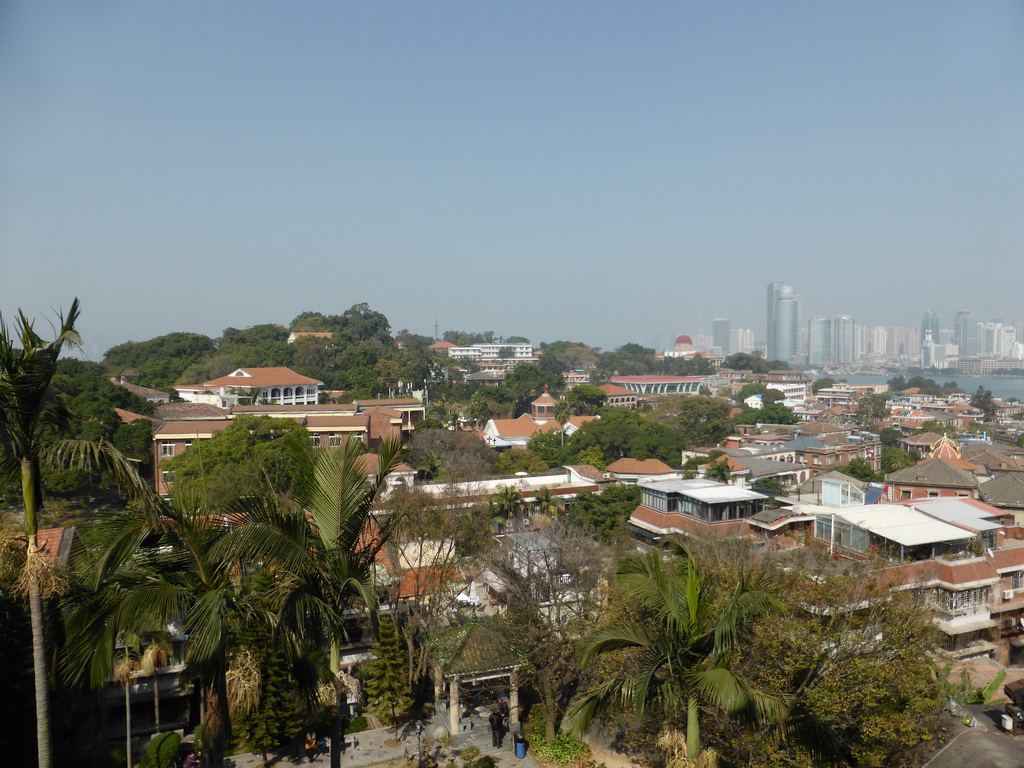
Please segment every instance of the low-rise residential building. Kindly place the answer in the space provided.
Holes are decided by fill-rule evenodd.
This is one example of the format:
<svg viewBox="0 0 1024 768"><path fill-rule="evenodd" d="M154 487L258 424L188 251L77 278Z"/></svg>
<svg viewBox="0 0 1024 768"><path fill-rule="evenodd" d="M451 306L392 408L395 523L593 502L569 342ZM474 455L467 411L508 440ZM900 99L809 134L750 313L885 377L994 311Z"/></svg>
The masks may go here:
<svg viewBox="0 0 1024 768"><path fill-rule="evenodd" d="M257 405L266 404L287 406L316 404L319 400L319 389L324 383L301 375L285 367L269 368L240 368L225 376L197 385L176 385L175 389L181 399L189 402L206 403L221 407L227 407L243 404Z"/></svg>
<svg viewBox="0 0 1024 768"><path fill-rule="evenodd" d="M532 345L528 343L481 343L462 347L442 341L433 343L429 348L454 360L474 365L481 371L505 372L520 364L539 364L539 357L534 352Z"/></svg>
<svg viewBox="0 0 1024 768"><path fill-rule="evenodd" d="M229 426L234 419L245 416L283 418L291 419L305 427L314 446L323 448L343 446L349 439L357 439L372 451L378 450L385 441L406 438L423 418L425 407L416 397L357 401L347 404L268 405L244 405L223 409L204 403L179 403L159 406L158 418L167 418L153 431L154 469L155 488L162 495L168 495L172 479L160 464L184 452L195 442L209 439Z"/></svg>
<svg viewBox="0 0 1024 768"><path fill-rule="evenodd" d="M783 448L794 452L796 462L812 469L815 473L826 471L846 464L855 459L863 459L875 472L881 468L882 443L873 439L849 439L861 436L837 435L833 438L820 439L816 437L802 436L783 444Z"/></svg>
<svg viewBox="0 0 1024 768"><path fill-rule="evenodd" d="M165 422L153 432L154 458L154 477L156 492L161 495L168 495L173 478L169 472L161 469L161 464L188 450L194 442L212 438L215 434L228 428L232 422L226 418L208 421L185 421Z"/></svg>
<svg viewBox="0 0 1024 768"><path fill-rule="evenodd" d="M963 460L940 458L925 459L914 466L885 475L889 499L894 501L924 498L951 497L964 497L979 498L979 482L973 471L973 466Z"/></svg>
<svg viewBox="0 0 1024 768"><path fill-rule="evenodd" d="M677 535L746 535L750 530L747 520L765 509L767 496L748 490L704 479L686 480L643 480L638 483L641 489L641 504L633 511L627 527L642 540L657 544Z"/></svg>
<svg viewBox="0 0 1024 768"><path fill-rule="evenodd" d="M624 407L635 410L637 406L638 399L636 391L614 384L605 384L598 387L607 395L605 404L609 406Z"/></svg>
<svg viewBox="0 0 1024 768"><path fill-rule="evenodd" d="M641 460L623 457L608 465L606 469L617 481L626 483L635 484L640 480L670 478L677 478L681 476L669 466L658 459L647 459Z"/></svg>

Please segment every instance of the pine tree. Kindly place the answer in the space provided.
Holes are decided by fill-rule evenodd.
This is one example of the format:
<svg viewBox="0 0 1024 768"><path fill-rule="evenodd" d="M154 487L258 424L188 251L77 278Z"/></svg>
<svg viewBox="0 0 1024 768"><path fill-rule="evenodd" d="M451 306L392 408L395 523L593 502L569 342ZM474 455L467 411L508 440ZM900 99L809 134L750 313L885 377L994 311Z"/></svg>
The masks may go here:
<svg viewBox="0 0 1024 768"><path fill-rule="evenodd" d="M249 749L262 753L263 763L267 764L268 752L288 742L302 728L294 691L296 686L289 678L287 666L278 650L268 644L252 649L257 659L261 672L259 701L251 712L240 714L232 729L247 743Z"/></svg>
<svg viewBox="0 0 1024 768"><path fill-rule="evenodd" d="M240 711L233 726L233 731L251 750L261 752L264 764L268 764L268 752L288 742L302 726L297 699L295 693L296 685L289 675L289 667L280 649L276 646L268 628L255 623L249 626L239 639L241 648L245 648L253 655L260 671L259 682L259 697L250 711ZM255 590L266 596L273 585L273 579L265 575L256 577Z"/></svg>
<svg viewBox="0 0 1024 768"><path fill-rule="evenodd" d="M380 716L382 720L395 724L397 738L397 721L399 712L412 704L408 683L406 649L399 636L394 621L390 618L382 618L379 624L379 638L372 651L375 658L366 665L366 688L368 699L372 702L370 709Z"/></svg>

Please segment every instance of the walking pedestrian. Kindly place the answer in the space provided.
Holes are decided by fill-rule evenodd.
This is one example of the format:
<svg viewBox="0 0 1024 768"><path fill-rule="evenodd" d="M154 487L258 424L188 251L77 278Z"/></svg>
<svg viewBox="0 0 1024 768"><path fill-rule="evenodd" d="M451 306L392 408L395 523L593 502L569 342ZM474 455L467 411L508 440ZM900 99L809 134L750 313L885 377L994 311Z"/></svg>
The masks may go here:
<svg viewBox="0 0 1024 768"><path fill-rule="evenodd" d="M317 742L316 733L315 731L307 732L304 746L307 757L310 763L313 763L316 755Z"/></svg>
<svg viewBox="0 0 1024 768"><path fill-rule="evenodd" d="M496 708L490 712L488 719L492 737L492 747L501 747L501 727L502 719Z"/></svg>

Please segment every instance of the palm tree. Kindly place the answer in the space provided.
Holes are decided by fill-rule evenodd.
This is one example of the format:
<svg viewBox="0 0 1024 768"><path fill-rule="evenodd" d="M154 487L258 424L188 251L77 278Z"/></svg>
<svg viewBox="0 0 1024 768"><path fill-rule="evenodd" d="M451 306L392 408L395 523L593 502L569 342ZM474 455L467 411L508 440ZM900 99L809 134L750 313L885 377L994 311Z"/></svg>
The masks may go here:
<svg viewBox="0 0 1024 768"><path fill-rule="evenodd" d="M51 384L59 356L64 348L81 344L75 328L80 306L75 298L66 317L60 314L57 339L47 343L35 333L32 322L19 310L13 336L0 319L0 459L5 465L16 464L20 470L24 511L24 530L27 540L26 573L33 643L38 762L40 768L49 768L51 760L49 697L43 617L44 580L36 563L46 562L37 547L38 518L41 507L41 486L39 466L44 426L65 427L69 415Z"/></svg>
<svg viewBox="0 0 1024 768"><path fill-rule="evenodd" d="M670 721L686 719L686 756L695 762L700 755L699 706L710 703L734 714L752 708L761 716L780 717L784 709L781 699L752 688L729 668L731 653L756 617L781 608L772 583L765 574L742 574L731 590L723 594L702 578L697 562L682 545L674 545L672 559L658 552L629 554L618 563L617 582L623 598L640 608L640 616L600 627L583 639L582 665L590 666L601 656L627 649L638 650L639 667L633 675L624 671L585 692L572 706L567 717L573 732L584 733L594 718L611 706L625 706L641 717L653 710Z"/></svg>
<svg viewBox="0 0 1024 768"><path fill-rule="evenodd" d="M559 513L558 496L548 487L543 487L535 493L536 501L540 512L552 517L557 518Z"/></svg>
<svg viewBox="0 0 1024 768"><path fill-rule="evenodd" d="M509 485L504 487L501 491L491 497L489 504L497 522L503 525L513 516L520 502L518 493L514 485Z"/></svg>
<svg viewBox="0 0 1024 768"><path fill-rule="evenodd" d="M562 397L555 405L552 412L553 417L560 425L561 443L564 448L565 442L565 435L564 431L565 427L572 415L572 407L566 399Z"/></svg>
<svg viewBox="0 0 1024 768"><path fill-rule="evenodd" d="M0 317L0 472L20 475L21 479L26 556L19 581L28 598L32 631L38 767L51 768L51 749L48 670L44 627L43 600L59 592L61 581L55 578L51 564L38 545L39 519L42 508L41 467L77 464L83 468L102 464L112 471L121 485L131 487L136 495L146 493L146 487L128 461L107 443L53 439L67 429L70 415L64 402L52 382L62 350L81 344L75 327L79 314L79 301L74 299L66 316L59 313L55 339L47 343L35 331L32 322L19 310L12 333Z"/></svg>
<svg viewBox="0 0 1024 768"><path fill-rule="evenodd" d="M119 638L157 626L185 637L186 674L206 680L206 715L204 739L209 766L222 766L224 745L230 730L227 677L231 652L241 627L253 624L273 625L269 612L256 609L250 599L253 575L262 564L253 556L245 527L235 527L230 515L211 515L196 504L177 499L155 515L140 515L131 511L113 514L101 521L94 534L99 549L92 575L92 589L70 614L67 648L67 674L73 683L87 677L92 686L100 686L111 676L114 659L110 651Z"/></svg>
<svg viewBox="0 0 1024 768"><path fill-rule="evenodd" d="M137 635L133 634L125 637L123 641L122 652L119 660L113 671L114 678L124 686L126 768L132 768L132 732L130 698L131 685L141 668L138 652L141 642Z"/></svg>
<svg viewBox="0 0 1024 768"><path fill-rule="evenodd" d="M416 469L423 474L424 480L435 480L442 474L443 468L443 459L439 451L433 450L424 453Z"/></svg>
<svg viewBox="0 0 1024 768"><path fill-rule="evenodd" d="M297 470L292 493L293 506L278 519L284 538L293 549L289 554L278 545L277 557L294 575L280 614L280 626L293 637L296 644L323 636L328 644L332 719L332 768L340 767L342 703L349 683L341 667L341 645L348 640L345 623L346 613L354 604L363 604L375 622L376 594L372 577L374 560L389 539L397 520L371 516L371 509L388 476L404 455L400 441L388 441L378 452L377 472L369 478L361 458L364 448L358 441L348 441L343 448L313 449L298 438L289 447L289 454ZM265 542L274 547L274 537Z"/></svg>
<svg viewBox="0 0 1024 768"><path fill-rule="evenodd" d="M152 678L154 715L154 726L156 735L160 733L159 670L168 663L172 649L167 639L165 631L150 633L148 642L140 660L140 669L143 674Z"/></svg>
<svg viewBox="0 0 1024 768"><path fill-rule="evenodd" d="M704 478L727 484L731 482L732 477L732 473L727 457L721 457L709 463L705 468Z"/></svg>

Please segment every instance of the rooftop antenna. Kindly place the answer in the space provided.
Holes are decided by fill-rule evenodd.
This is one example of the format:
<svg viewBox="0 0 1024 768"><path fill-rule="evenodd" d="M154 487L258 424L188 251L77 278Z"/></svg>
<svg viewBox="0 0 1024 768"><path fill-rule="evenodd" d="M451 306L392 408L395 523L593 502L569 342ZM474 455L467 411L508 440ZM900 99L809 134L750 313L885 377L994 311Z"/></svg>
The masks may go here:
<svg viewBox="0 0 1024 768"><path fill-rule="evenodd" d="M438 331L439 327L438 324L437 319L435 316L434 329L434 340L437 341L439 340Z"/></svg>

